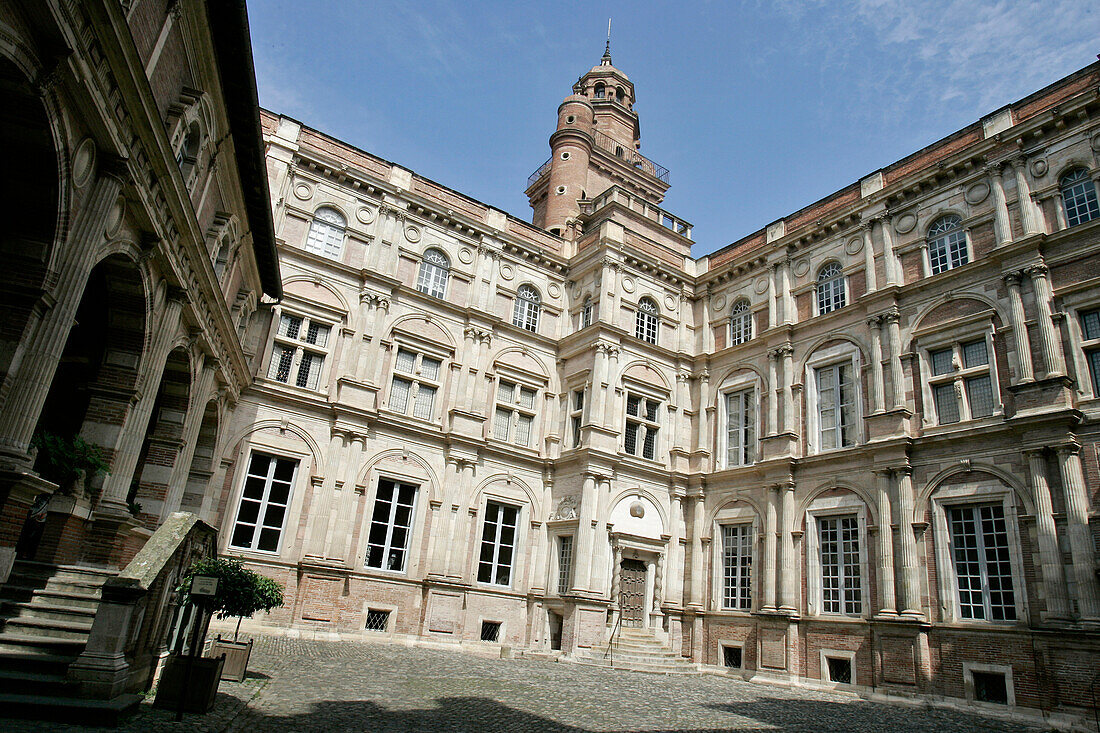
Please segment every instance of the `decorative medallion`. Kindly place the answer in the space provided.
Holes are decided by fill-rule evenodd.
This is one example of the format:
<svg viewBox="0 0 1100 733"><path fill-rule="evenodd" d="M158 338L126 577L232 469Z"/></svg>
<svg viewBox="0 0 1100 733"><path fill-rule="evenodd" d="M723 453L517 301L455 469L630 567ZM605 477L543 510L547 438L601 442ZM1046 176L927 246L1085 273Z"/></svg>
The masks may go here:
<svg viewBox="0 0 1100 733"><path fill-rule="evenodd" d="M473 260L473 253L471 249L467 247L464 247L459 250L458 254L458 258L462 263L466 264L470 264Z"/></svg>
<svg viewBox="0 0 1100 733"><path fill-rule="evenodd" d="M645 505L640 501L635 501L630 505L629 510L630 516L639 519L644 518L645 514Z"/></svg>
<svg viewBox="0 0 1100 733"><path fill-rule="evenodd" d="M857 236L849 239L845 244L845 250L847 254L854 255L861 251L864 245L862 237Z"/></svg>
<svg viewBox="0 0 1100 733"><path fill-rule="evenodd" d="M1047 173L1048 165L1045 158L1036 158L1030 161L1030 170L1033 176L1037 178L1041 178Z"/></svg>
<svg viewBox="0 0 1100 733"><path fill-rule="evenodd" d="M765 276L757 279L754 284L754 290L757 294L761 294L765 293L768 289L769 285L769 278Z"/></svg>
<svg viewBox="0 0 1100 733"><path fill-rule="evenodd" d="M579 286L574 287L573 291L572 296L575 301L581 301L583 294L583 289Z"/></svg>
<svg viewBox="0 0 1100 733"><path fill-rule="evenodd" d="M313 194L312 188L307 183L301 182L296 184L293 190L296 197L302 201L309 200Z"/></svg>
<svg viewBox="0 0 1100 733"><path fill-rule="evenodd" d="M988 196L990 191L990 186L984 181L979 181L972 185L965 191L964 196L965 200L971 204L978 204L985 200Z"/></svg>
<svg viewBox="0 0 1100 733"><path fill-rule="evenodd" d="M808 259L804 258L796 261L793 266L793 270L795 275L800 277L806 275L808 272L810 267Z"/></svg>
<svg viewBox="0 0 1100 733"><path fill-rule="evenodd" d="M420 242L421 237L421 233L419 229L409 225L405 230L405 236L407 240L412 243Z"/></svg>
<svg viewBox="0 0 1100 733"><path fill-rule="evenodd" d="M108 238L112 238L117 235L121 227L124 218L125 208L125 198L119 195L107 215L105 225L105 233Z"/></svg>
<svg viewBox="0 0 1100 733"><path fill-rule="evenodd" d="M555 520L568 520L577 518L578 501L576 495L570 495L562 498L558 503L554 516Z"/></svg>
<svg viewBox="0 0 1100 733"><path fill-rule="evenodd" d="M361 207L356 211L356 216L359 221L364 224L370 224L376 219L376 212L372 209L368 207Z"/></svg>
<svg viewBox="0 0 1100 733"><path fill-rule="evenodd" d="M621 281L621 284L624 291L628 293L633 293L635 290L635 282L632 278L628 276L624 276Z"/></svg>
<svg viewBox="0 0 1100 733"><path fill-rule="evenodd" d="M1094 151L1100 152L1100 132L1099 132L1093 136L1090 143L1091 147Z"/></svg>
<svg viewBox="0 0 1100 733"><path fill-rule="evenodd" d="M501 263L499 270L500 276L506 280L513 280L515 272L513 267L506 263Z"/></svg>
<svg viewBox="0 0 1100 733"><path fill-rule="evenodd" d="M902 234L907 233L913 230L917 223L917 219L915 215L911 213L906 213L893 220L895 231Z"/></svg>
<svg viewBox="0 0 1100 733"><path fill-rule="evenodd" d="M712 302L712 306L715 311L720 311L725 308L726 302L726 297L722 294L718 294L713 297Z"/></svg>
<svg viewBox="0 0 1100 733"><path fill-rule="evenodd" d="M73 156L72 170L73 182L76 187L83 187L91 177L95 165L96 149L94 142L91 138L85 138L78 146Z"/></svg>
<svg viewBox="0 0 1100 733"><path fill-rule="evenodd" d="M554 299L558 299L561 295L561 288L555 283L550 283L547 288L547 292L550 297Z"/></svg>
<svg viewBox="0 0 1100 733"><path fill-rule="evenodd" d="M664 302L665 302L665 305L670 311L676 309L676 299L671 295L666 295Z"/></svg>

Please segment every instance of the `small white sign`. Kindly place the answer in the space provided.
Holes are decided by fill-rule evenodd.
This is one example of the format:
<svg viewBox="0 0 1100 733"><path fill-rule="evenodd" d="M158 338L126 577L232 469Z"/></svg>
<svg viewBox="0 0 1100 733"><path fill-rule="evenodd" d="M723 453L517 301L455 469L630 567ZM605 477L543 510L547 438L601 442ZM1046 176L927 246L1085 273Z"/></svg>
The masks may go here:
<svg viewBox="0 0 1100 733"><path fill-rule="evenodd" d="M191 596L203 596L208 597L216 595L219 578L212 576L195 575L192 580L191 591Z"/></svg>

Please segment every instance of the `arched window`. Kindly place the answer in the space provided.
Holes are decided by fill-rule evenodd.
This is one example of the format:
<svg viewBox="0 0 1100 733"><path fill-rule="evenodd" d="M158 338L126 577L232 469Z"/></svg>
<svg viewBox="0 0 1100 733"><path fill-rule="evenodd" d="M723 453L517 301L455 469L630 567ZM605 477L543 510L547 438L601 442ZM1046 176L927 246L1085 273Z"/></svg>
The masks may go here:
<svg viewBox="0 0 1100 733"><path fill-rule="evenodd" d="M651 299L644 296L639 302L636 312L636 337L651 344L658 344L658 326L659 320L657 304Z"/></svg>
<svg viewBox="0 0 1100 733"><path fill-rule="evenodd" d="M513 316L513 324L532 332L537 332L540 312L541 297L538 291L532 286L528 284L524 284L518 287Z"/></svg>
<svg viewBox="0 0 1100 733"><path fill-rule="evenodd" d="M818 315L822 315L846 306L846 295L844 278L842 270L838 263L832 262L823 267L817 276L816 293Z"/></svg>
<svg viewBox="0 0 1100 733"><path fill-rule="evenodd" d="M615 151L615 155L620 158L624 157L625 153L624 149L620 146L616 146Z"/></svg>
<svg viewBox="0 0 1100 733"><path fill-rule="evenodd" d="M615 91L615 98L617 102L622 103L625 98L625 93L622 87L617 87Z"/></svg>
<svg viewBox="0 0 1100 733"><path fill-rule="evenodd" d="M597 83L594 88L594 98L599 99L605 99L605 85L601 83Z"/></svg>
<svg viewBox="0 0 1100 733"><path fill-rule="evenodd" d="M586 296L582 306L581 313L580 326L582 329L592 325L593 319L593 302L591 296Z"/></svg>
<svg viewBox="0 0 1100 733"><path fill-rule="evenodd" d="M192 181L192 175L196 166L201 142L201 134L199 122L192 122L188 128L176 156L185 184L190 188Z"/></svg>
<svg viewBox="0 0 1100 733"><path fill-rule="evenodd" d="M929 227L927 239L929 258L932 274L938 274L965 264L969 261L966 235L959 216L951 214L939 218Z"/></svg>
<svg viewBox="0 0 1100 733"><path fill-rule="evenodd" d="M445 254L439 250L433 248L425 251L421 263L417 281L417 289L421 292L440 299L445 297L450 265L449 261Z"/></svg>
<svg viewBox="0 0 1100 733"><path fill-rule="evenodd" d="M1076 168L1063 176L1060 180L1060 186L1066 215L1067 225L1071 227L1090 221L1100 216L1100 208L1095 185L1084 168Z"/></svg>
<svg viewBox="0 0 1100 733"><path fill-rule="evenodd" d="M321 207L316 212L310 227L305 246L305 250L333 259L337 259L341 256L346 221L341 213L330 207Z"/></svg>
<svg viewBox="0 0 1100 733"><path fill-rule="evenodd" d="M748 301L742 299L736 302L731 309L730 326L730 341L731 345L742 344L750 340L753 336L752 316Z"/></svg>

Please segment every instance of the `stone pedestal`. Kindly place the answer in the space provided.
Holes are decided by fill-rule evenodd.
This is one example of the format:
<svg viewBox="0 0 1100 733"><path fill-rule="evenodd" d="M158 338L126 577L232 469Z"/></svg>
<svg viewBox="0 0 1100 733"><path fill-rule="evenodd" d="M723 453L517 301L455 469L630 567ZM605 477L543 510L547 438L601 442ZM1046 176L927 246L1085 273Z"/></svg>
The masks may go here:
<svg viewBox="0 0 1100 733"><path fill-rule="evenodd" d="M337 395L336 400L341 406L369 412L376 412L378 408L378 387L367 383L358 381L348 377L341 377L337 382Z"/></svg>
<svg viewBox="0 0 1100 733"><path fill-rule="evenodd" d="M895 408L878 413L869 415L865 419L868 442L872 442L909 435L911 431L911 425L912 413L906 408Z"/></svg>
<svg viewBox="0 0 1100 733"><path fill-rule="evenodd" d="M779 433L775 435L766 436L761 439L761 452L763 460L768 460L793 456L797 455L798 439L797 434L791 433Z"/></svg>
<svg viewBox="0 0 1100 733"><path fill-rule="evenodd" d="M456 408L450 411L450 418L451 432L467 436L473 439L480 441L483 437L484 424L486 419L484 415L462 410Z"/></svg>

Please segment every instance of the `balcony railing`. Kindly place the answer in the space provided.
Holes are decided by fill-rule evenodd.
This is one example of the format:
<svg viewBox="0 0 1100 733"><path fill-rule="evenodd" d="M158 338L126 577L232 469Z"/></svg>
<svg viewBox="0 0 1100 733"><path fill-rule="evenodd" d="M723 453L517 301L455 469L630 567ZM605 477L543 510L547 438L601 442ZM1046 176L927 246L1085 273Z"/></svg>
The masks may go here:
<svg viewBox="0 0 1100 733"><path fill-rule="evenodd" d="M602 149L624 160L630 165L667 184L669 183L669 170L643 156L635 150L624 146L607 135L598 131L594 131L595 144Z"/></svg>
<svg viewBox="0 0 1100 733"><path fill-rule="evenodd" d="M552 159L552 155L548 160L541 165L534 173L529 176L527 183L527 188L529 188L544 175L548 173L551 167Z"/></svg>

